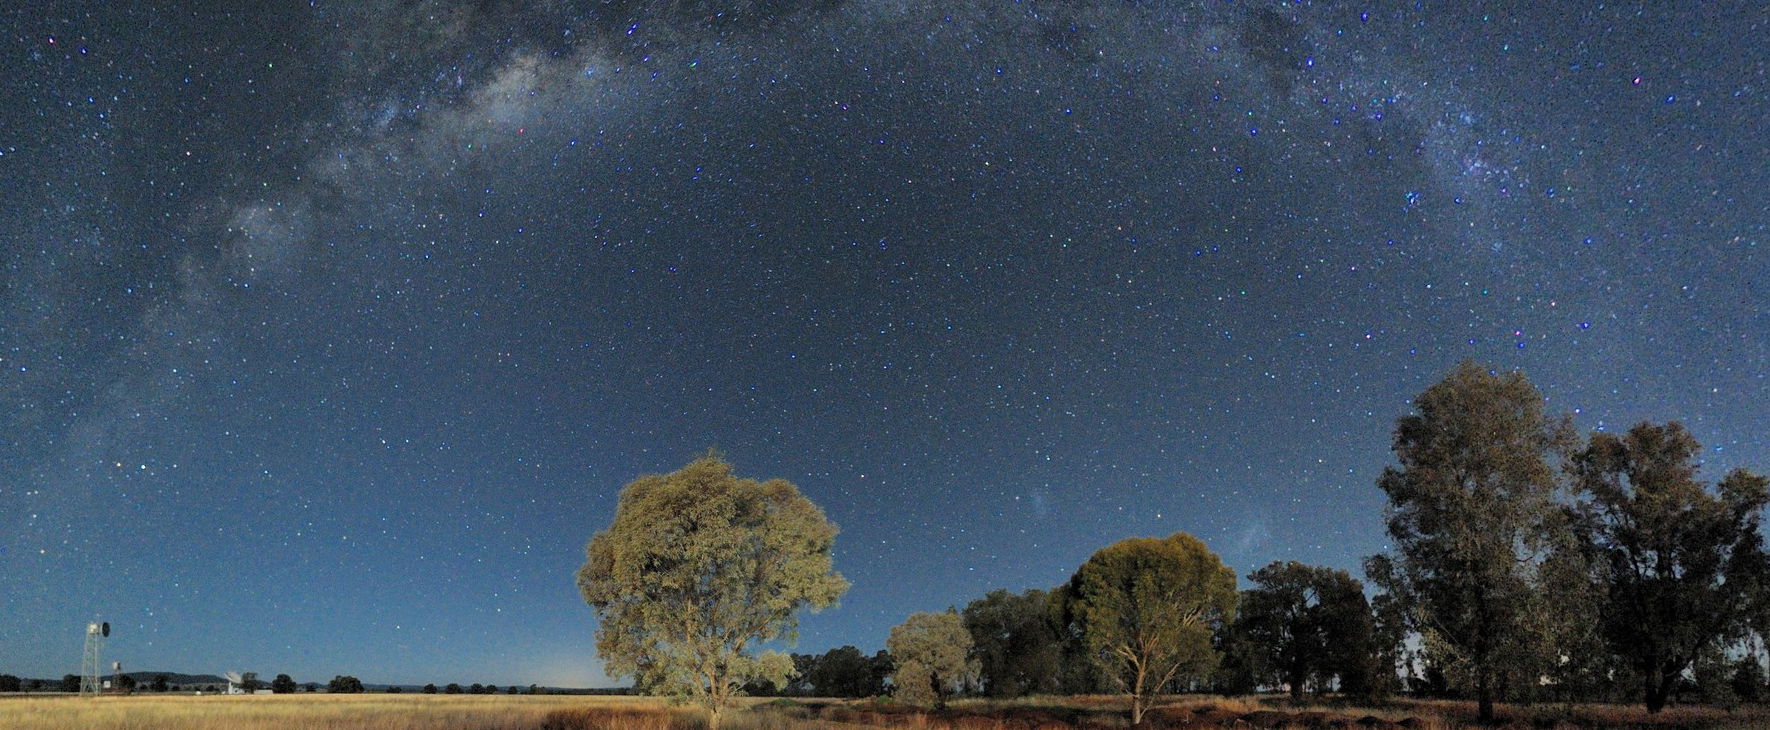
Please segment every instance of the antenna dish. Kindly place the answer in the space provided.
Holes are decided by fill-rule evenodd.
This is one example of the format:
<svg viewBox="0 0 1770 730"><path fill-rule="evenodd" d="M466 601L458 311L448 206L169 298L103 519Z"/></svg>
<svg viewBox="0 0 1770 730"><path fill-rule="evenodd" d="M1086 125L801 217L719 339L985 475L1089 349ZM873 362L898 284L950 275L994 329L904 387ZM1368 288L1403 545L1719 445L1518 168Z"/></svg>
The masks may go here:
<svg viewBox="0 0 1770 730"><path fill-rule="evenodd" d="M225 678L231 683L236 684L240 684L244 681L242 676L239 672L229 671L224 673Z"/></svg>
<svg viewBox="0 0 1770 730"><path fill-rule="evenodd" d="M107 638L110 634L110 626L108 622L103 622L101 625L101 632L102 636Z"/></svg>

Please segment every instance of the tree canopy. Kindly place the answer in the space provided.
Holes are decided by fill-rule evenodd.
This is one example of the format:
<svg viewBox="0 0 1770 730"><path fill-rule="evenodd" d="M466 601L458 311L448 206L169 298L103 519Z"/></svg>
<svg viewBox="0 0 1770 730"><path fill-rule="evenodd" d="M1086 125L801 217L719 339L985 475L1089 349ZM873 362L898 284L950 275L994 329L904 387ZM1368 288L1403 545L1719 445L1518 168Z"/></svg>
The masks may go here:
<svg viewBox="0 0 1770 730"><path fill-rule="evenodd" d="M887 649L896 664L893 677L897 698L911 704L943 706L948 697L962 690L977 677L976 661L971 657L972 639L959 615L950 609L940 613L914 613L892 630L887 640Z"/></svg>
<svg viewBox="0 0 1770 730"><path fill-rule="evenodd" d="M358 678L348 675L336 675L328 682L327 689L328 693L339 694L359 694L365 691L364 685Z"/></svg>
<svg viewBox="0 0 1770 730"><path fill-rule="evenodd" d="M586 563L577 571L577 585L598 616L597 648L612 673L633 675L637 686L693 699L710 710L712 725L745 681L766 679L781 687L792 670L791 659L779 653L752 654L754 645L793 634L799 609L829 607L849 585L832 567L831 551L837 528L786 480L759 481L736 477L726 461L709 453L671 474L641 476L622 489L612 525L589 540Z"/></svg>
<svg viewBox="0 0 1770 730"><path fill-rule="evenodd" d="M1077 624L1087 655L1132 697L1132 724L1141 722L1148 696L1174 681L1199 679L1209 675L1219 659L1213 644L1213 634L1233 619L1237 597L1235 575L1203 542L1182 532L1163 538L1130 538L1107 546L1090 557L1073 576L1066 590L1067 612Z"/></svg>
<svg viewBox="0 0 1770 730"><path fill-rule="evenodd" d="M962 617L973 642L973 656L977 659L983 693L993 697L1009 697L1060 691L1059 678L1062 672L1063 646L1050 595L1043 590L1031 589L1019 594L997 589L971 602L963 610Z"/></svg>
<svg viewBox="0 0 1770 730"><path fill-rule="evenodd" d="M1336 680L1342 693L1367 695L1374 681L1373 616L1361 582L1344 571L1277 560L1247 576L1253 585L1242 593L1235 624L1235 639L1249 645L1253 674L1265 684L1286 684L1293 699L1301 698L1312 686L1319 693Z"/></svg>
<svg viewBox="0 0 1770 730"><path fill-rule="evenodd" d="M1493 703L1507 686L1534 682L1544 667L1539 615L1543 609L1537 571L1551 538L1556 472L1549 461L1571 440L1566 422L1545 416L1542 395L1518 372L1498 374L1466 361L1415 399L1416 412L1397 419L1393 450L1400 466L1386 468L1378 483L1388 497L1387 522L1394 553L1374 557L1368 565L1372 579L1414 610L1414 627L1452 680L1473 690L1482 722L1493 720Z"/></svg>
<svg viewBox="0 0 1770 730"><path fill-rule="evenodd" d="M1606 598L1600 610L1602 632L1611 649L1638 673L1647 710L1659 712L1684 672L1718 641L1746 632L1753 598L1765 587L1767 562L1760 531L1761 513L1770 499L1765 478L1739 469L1729 473L1710 491L1698 479L1697 460L1701 447L1680 423L1639 424L1623 436L1597 432L1571 462L1576 488L1583 497L1575 522L1583 544L1590 548L1597 581Z"/></svg>

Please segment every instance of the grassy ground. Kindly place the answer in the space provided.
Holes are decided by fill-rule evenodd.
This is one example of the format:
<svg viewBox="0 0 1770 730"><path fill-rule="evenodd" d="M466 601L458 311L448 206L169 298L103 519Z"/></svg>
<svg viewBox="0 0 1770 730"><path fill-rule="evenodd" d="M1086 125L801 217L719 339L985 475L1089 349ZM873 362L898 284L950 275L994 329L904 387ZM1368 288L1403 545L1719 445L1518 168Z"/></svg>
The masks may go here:
<svg viewBox="0 0 1770 730"><path fill-rule="evenodd" d="M36 695L0 696L0 728L24 730L87 728L94 730L344 730L699 730L706 725L704 712L651 698L526 695L340 695L306 694L262 696L108 696ZM1128 728L1128 702L1118 696L1030 697L1011 701L962 700L939 712L881 701L798 700L749 700L744 708L727 712L722 730L812 730L893 727L926 730L1056 730ZM1451 730L1475 726L1473 703L1398 700L1375 707L1291 703L1276 697L1180 697L1158 702L1147 718L1150 728L1179 730L1234 727L1286 729L1343 728L1350 730ZM1517 730L1738 730L1770 728L1770 708L1674 708L1650 717L1637 707L1601 705L1501 706L1501 726Z"/></svg>

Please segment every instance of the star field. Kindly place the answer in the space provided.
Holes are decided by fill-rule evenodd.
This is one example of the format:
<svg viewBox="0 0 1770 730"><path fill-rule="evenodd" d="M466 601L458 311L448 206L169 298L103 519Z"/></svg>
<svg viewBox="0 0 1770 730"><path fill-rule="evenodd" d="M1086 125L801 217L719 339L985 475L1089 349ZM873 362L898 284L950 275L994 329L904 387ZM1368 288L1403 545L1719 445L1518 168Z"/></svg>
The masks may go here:
<svg viewBox="0 0 1770 730"><path fill-rule="evenodd" d="M1705 472L1770 467L1761 414L1770 397L1769 276L1769 11L1752 3L1570 7L1432 3L1019 2L631 3L330 3L242 9L28 3L7 12L0 100L0 393L11 404L0 422L0 670L43 678L76 671L83 625L98 616L117 627L108 654L141 670L289 673L302 683L350 673L368 682L603 685L590 614L570 580L590 534L607 526L620 486L718 447L744 476L789 478L841 526L835 564L854 585L838 608L803 619L799 651L853 644L871 653L908 613L960 605L993 589L1055 586L1095 549L1126 536L1195 533L1241 575L1278 558L1350 569L1384 546L1377 478L1407 401L1463 358L1521 369L1584 430L1679 419L1707 446Z"/></svg>

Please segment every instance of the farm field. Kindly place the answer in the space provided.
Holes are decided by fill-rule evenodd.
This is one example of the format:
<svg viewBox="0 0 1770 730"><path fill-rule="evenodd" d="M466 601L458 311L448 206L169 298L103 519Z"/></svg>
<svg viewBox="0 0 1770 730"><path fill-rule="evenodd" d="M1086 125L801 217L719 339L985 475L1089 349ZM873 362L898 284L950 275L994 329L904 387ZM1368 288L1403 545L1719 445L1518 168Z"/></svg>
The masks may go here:
<svg viewBox="0 0 1770 730"><path fill-rule="evenodd" d="M75 727L97 730L254 730L275 728L293 730L590 730L698 730L706 726L704 712L653 698L547 695L292 695L266 696L125 696L90 698L62 695L0 695L0 729L45 730ZM1121 697L1036 697L1013 701L961 700L940 712L911 708L889 702L800 699L749 699L743 708L727 713L721 726L730 730L810 730L821 728L909 727L930 730L1057 730L1129 727ZM1148 728L1181 730L1213 728L1314 728L1438 730L1476 727L1472 703L1399 700L1379 708L1331 705L1294 707L1279 698L1184 697L1159 703L1148 716ZM1518 729L1739 730L1770 727L1770 710L1758 706L1733 710L1680 706L1651 717L1636 706L1543 705L1501 708L1501 727Z"/></svg>

